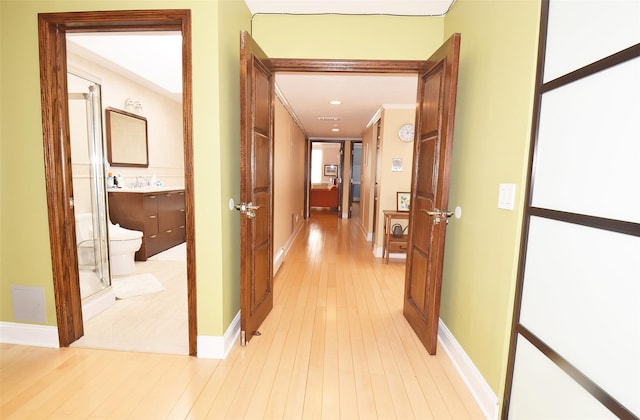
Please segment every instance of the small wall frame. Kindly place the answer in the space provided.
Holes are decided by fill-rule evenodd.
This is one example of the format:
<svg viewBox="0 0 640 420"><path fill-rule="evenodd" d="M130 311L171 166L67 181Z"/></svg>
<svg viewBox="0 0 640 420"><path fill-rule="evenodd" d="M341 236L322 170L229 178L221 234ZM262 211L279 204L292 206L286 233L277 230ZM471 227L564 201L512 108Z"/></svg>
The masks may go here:
<svg viewBox="0 0 640 420"><path fill-rule="evenodd" d="M397 192L397 199L396 201L397 205L396 210L399 211L403 211L408 212L410 209L410 205L411 193L409 192Z"/></svg>
<svg viewBox="0 0 640 420"><path fill-rule="evenodd" d="M324 165L324 173L323 171L324 176L331 177L336 177L338 174L338 165L332 164L328 164L330 165Z"/></svg>

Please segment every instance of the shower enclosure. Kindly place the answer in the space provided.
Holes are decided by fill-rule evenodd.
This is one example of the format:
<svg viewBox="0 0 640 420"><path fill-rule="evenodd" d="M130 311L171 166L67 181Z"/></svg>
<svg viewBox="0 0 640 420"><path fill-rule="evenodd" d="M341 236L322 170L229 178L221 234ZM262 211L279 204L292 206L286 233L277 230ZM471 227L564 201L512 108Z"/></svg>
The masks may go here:
<svg viewBox="0 0 640 420"><path fill-rule="evenodd" d="M110 286L111 280L109 265L108 213L105 174L105 151L102 126L102 113L100 85L76 74L68 73L69 111L75 218L76 222L76 240L81 296L83 300L83 313L85 309L85 301L90 297Z"/></svg>

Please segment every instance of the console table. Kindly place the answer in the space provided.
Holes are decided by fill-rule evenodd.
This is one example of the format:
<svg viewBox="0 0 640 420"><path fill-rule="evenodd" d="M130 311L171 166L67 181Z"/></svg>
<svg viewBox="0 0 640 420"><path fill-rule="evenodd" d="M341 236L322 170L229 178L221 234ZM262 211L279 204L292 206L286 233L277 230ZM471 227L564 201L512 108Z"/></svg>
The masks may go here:
<svg viewBox="0 0 640 420"><path fill-rule="evenodd" d="M408 220L410 213L408 212L404 212L388 210L383 210L384 218L384 231L383 256L385 263L389 263L389 256L390 252L407 252L408 242L408 234L404 234L400 237L393 236L391 230L392 224L392 220L396 219L401 220Z"/></svg>

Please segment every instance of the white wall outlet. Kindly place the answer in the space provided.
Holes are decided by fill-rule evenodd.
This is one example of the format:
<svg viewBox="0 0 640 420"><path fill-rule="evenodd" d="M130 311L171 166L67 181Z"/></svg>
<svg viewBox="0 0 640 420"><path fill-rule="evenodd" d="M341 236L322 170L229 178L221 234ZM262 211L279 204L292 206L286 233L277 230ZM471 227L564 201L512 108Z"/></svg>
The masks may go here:
<svg viewBox="0 0 640 420"><path fill-rule="evenodd" d="M498 208L509 210L514 210L515 190L515 184L499 184Z"/></svg>

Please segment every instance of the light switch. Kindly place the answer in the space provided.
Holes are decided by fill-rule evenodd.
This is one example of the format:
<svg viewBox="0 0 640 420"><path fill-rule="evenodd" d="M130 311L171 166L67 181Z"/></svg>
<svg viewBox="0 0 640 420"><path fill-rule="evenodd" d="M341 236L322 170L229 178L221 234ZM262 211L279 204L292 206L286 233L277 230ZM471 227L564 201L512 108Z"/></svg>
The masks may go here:
<svg viewBox="0 0 640 420"><path fill-rule="evenodd" d="M514 210L515 188L515 184L500 184L499 189L498 208L510 210Z"/></svg>

